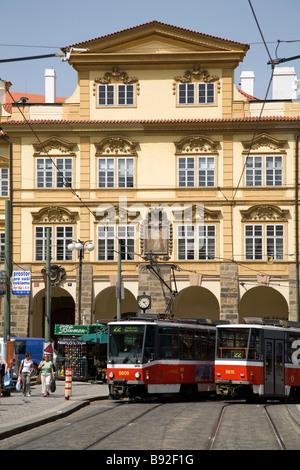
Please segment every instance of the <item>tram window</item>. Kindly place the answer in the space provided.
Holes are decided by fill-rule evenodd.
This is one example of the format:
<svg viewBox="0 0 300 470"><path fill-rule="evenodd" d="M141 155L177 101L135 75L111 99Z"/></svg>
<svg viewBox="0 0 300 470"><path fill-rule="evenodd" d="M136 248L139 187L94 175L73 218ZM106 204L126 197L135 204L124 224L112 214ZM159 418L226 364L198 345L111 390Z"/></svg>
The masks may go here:
<svg viewBox="0 0 300 470"><path fill-rule="evenodd" d="M208 330L202 329L200 330L196 330L195 333L195 359L200 360L207 360L208 354Z"/></svg>
<svg viewBox="0 0 300 470"><path fill-rule="evenodd" d="M214 360L215 350L215 332L210 331L208 337L208 359L210 360Z"/></svg>
<svg viewBox="0 0 300 470"><path fill-rule="evenodd" d="M168 328L159 328L159 359L178 359L178 333L176 329Z"/></svg>
<svg viewBox="0 0 300 470"><path fill-rule="evenodd" d="M193 330L181 329L180 334L179 355L180 359L186 359L190 360L194 359L194 332Z"/></svg>
<svg viewBox="0 0 300 470"><path fill-rule="evenodd" d="M248 357L249 360L259 360L260 358L260 347L261 343L260 338L260 333L258 329L251 329L250 342L249 344Z"/></svg>
<svg viewBox="0 0 300 470"><path fill-rule="evenodd" d="M144 351L145 360L149 360L154 358L154 352L155 332L155 327L151 325L147 325L146 329L146 333Z"/></svg>
<svg viewBox="0 0 300 470"><path fill-rule="evenodd" d="M248 339L250 328L240 328L242 329L234 328L225 328L218 330L217 347L217 357L222 359L227 358L238 359L242 359L246 358Z"/></svg>

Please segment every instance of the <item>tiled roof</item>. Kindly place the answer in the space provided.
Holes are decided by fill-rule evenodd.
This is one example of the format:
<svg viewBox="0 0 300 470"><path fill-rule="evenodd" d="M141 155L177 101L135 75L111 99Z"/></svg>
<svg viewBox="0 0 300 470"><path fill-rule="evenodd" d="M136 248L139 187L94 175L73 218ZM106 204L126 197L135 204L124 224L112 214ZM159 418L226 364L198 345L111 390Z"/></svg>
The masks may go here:
<svg viewBox="0 0 300 470"><path fill-rule="evenodd" d="M22 98L26 98L28 103L45 103L45 95L36 94L32 94L24 92L11 92L5 94L5 103L7 104L14 103L14 101L18 101ZM61 97L57 97L56 99L56 103L63 103L66 99L67 98Z"/></svg>
<svg viewBox="0 0 300 470"><path fill-rule="evenodd" d="M87 124L91 125L120 124L138 124L142 125L161 124L181 124L214 123L247 122L265 121L278 122L295 122L300 121L300 115L298 116L272 116L260 117L256 116L252 117L231 118L189 119L167 119L159 120L161 119L143 120L53 120L49 119L31 120L27 121L23 120L17 121L13 120L2 122L1 125L25 125L29 123L33 125L54 124Z"/></svg>
<svg viewBox="0 0 300 470"><path fill-rule="evenodd" d="M175 26L154 20L149 22L122 30L112 33L84 41L61 48L61 50L65 50L67 48L71 47L75 47L81 44L89 42L112 36L116 34L122 33L128 31L133 30L147 26L151 25L155 25L169 27L182 31L184 31L196 34L200 34L207 37L216 39L242 45L245 46L245 45L249 46L246 44L240 43L238 42L220 38L216 36L210 35L196 31L191 30L181 27Z"/></svg>

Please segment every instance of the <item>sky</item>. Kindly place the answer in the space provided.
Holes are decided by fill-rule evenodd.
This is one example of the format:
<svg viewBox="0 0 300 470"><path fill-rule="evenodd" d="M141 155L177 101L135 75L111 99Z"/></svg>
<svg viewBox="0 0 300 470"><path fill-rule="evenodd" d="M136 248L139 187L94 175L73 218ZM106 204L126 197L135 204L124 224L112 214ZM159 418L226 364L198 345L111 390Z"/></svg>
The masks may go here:
<svg viewBox="0 0 300 470"><path fill-rule="evenodd" d="M168 24L210 35L250 45L250 49L235 73L235 82L238 87L241 71L253 71L255 75L254 95L261 100L265 98L272 71L267 61L278 58L289 58L300 54L300 33L299 24L300 0L189 0L186 4L181 0L104 0L50 0L11 0L7 3L2 0L1 9L0 48L0 60L56 53L63 47L96 38L155 20ZM57 76L57 96L68 97L72 95L76 87L77 73L67 62L63 62L58 56L52 58L0 63L0 79L12 82L11 91L38 94L45 94L45 69L54 68ZM294 67L299 80L300 78L300 58L280 64L286 67ZM270 92L267 97L271 98Z"/></svg>

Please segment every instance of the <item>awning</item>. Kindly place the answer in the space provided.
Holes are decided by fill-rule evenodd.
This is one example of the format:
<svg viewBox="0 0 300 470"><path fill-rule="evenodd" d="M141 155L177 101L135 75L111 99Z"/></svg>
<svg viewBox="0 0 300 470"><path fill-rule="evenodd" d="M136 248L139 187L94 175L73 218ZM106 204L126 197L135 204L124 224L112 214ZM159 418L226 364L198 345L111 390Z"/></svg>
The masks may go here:
<svg viewBox="0 0 300 470"><path fill-rule="evenodd" d="M103 333L104 332L100 332L98 333L96 335L96 333L84 335L80 337L78 337L78 340L88 342L90 342L102 344L106 344L107 342L107 334Z"/></svg>

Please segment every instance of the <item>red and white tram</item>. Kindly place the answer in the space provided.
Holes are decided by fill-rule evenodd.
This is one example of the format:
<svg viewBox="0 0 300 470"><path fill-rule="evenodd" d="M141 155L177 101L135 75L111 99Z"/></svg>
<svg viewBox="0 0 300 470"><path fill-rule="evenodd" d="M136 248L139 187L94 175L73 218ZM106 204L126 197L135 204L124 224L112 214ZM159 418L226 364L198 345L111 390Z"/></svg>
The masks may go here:
<svg viewBox="0 0 300 470"><path fill-rule="evenodd" d="M300 323L276 320L265 320L257 318L246 318L244 324L217 325L216 343L215 376L217 393L233 397L242 396L250 399L254 397L277 398L281 399L285 398L300 399Z"/></svg>
<svg viewBox="0 0 300 470"><path fill-rule="evenodd" d="M108 323L108 352L107 375L110 398L117 399L126 397L137 398L175 394L193 394L199 392L215 392L214 373L214 356L216 327L208 320L187 320L179 321L161 320L159 315L151 314L140 315L129 320Z"/></svg>

